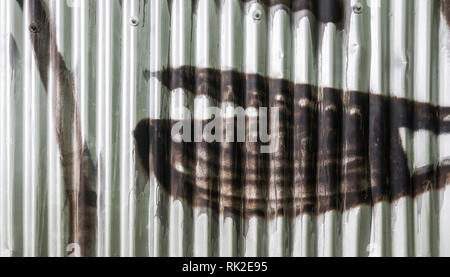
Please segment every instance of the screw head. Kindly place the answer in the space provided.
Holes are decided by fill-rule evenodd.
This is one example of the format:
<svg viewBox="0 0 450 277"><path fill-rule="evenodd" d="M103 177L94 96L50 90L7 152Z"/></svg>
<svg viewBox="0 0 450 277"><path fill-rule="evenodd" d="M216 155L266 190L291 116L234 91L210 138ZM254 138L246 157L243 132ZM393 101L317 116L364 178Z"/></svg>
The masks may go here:
<svg viewBox="0 0 450 277"><path fill-rule="evenodd" d="M358 2L354 4L352 8L354 13L359 14L361 14L363 10L363 7L361 3L359 2Z"/></svg>
<svg viewBox="0 0 450 277"><path fill-rule="evenodd" d="M32 22L29 26L29 28L30 32L34 33L38 33L40 31L39 26L36 22Z"/></svg>
<svg viewBox="0 0 450 277"><path fill-rule="evenodd" d="M139 25L139 21L137 17L133 16L132 18L131 16L130 23L132 26L137 26Z"/></svg>
<svg viewBox="0 0 450 277"><path fill-rule="evenodd" d="M260 9L255 9L252 14L252 16L254 20L258 20L259 21L262 17L262 13Z"/></svg>

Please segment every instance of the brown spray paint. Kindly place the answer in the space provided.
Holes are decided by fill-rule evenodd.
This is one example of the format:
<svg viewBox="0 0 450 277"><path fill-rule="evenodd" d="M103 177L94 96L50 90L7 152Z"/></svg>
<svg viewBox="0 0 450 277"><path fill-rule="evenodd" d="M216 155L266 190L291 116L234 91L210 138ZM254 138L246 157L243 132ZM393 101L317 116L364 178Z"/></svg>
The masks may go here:
<svg viewBox="0 0 450 277"><path fill-rule="evenodd" d="M204 206L208 201L217 202L218 197L231 200L220 211L245 216L256 215L265 217L290 216L308 213L322 213L332 210L345 210L361 205L372 205L381 201L393 201L406 196L414 197L433 188L440 189L448 184L450 166L443 160L440 165L431 165L410 171L407 165L407 156L402 146L399 129L426 130L439 134L450 132L450 107L442 107L401 98L370 94L366 92L348 91L345 98L342 90L315 87L310 85L294 84L286 80L272 79L258 75L207 69L212 79L221 79L220 75L235 76L233 81L225 82L231 78L222 78L221 90L230 90L233 84L247 83L244 95L252 95L256 90L256 98L247 98L246 107L263 105L269 96L270 88L284 88L271 91L283 91L294 98L294 105L286 105L286 114L293 113L293 121L283 120L291 145L281 151L293 153L293 158L273 157L275 163L279 166L275 175L290 181L275 183L276 190L290 190L293 195L285 194L278 198L270 197L266 194L270 184L268 178L271 172L267 166L269 155L260 153L259 148L249 147L249 142L245 142L242 152L236 152L233 159L242 159L241 169L222 167L230 178L221 179L220 186L239 191L241 184L236 174L242 174L244 194L240 196L222 192L194 194L194 198L202 195L202 201L189 201L195 206ZM163 149L166 139L170 140L170 130L175 121L163 120L144 120L139 123L134 134L140 159L150 161L150 166L143 165L148 175L150 170L164 188L180 186L176 179L189 178L194 175L193 166L186 166L184 173L178 171L179 177L169 180L157 169L171 167L174 173L173 163L180 157ZM207 70L185 67L178 69L168 69L164 72L155 73L154 76L173 75L175 79L184 79L184 83L191 83L195 78L190 72L202 72ZM180 87L192 92L192 88L161 78L161 82L171 90ZM217 159L203 160L201 166L217 168ZM177 190L195 190L196 182L192 181L188 186ZM140 137L147 132L151 133L149 142ZM151 149L156 148L160 154L157 161ZM192 164L193 160L183 156L183 163ZM346 181L346 190L339 188L341 181ZM342 166L343 155L349 160L346 166ZM371 183L360 183L370 175ZM178 198L187 199L184 194L176 194ZM291 214L287 214L285 208L294 209ZM342 148L343 140L350 146ZM186 142L172 143L172 147L177 144L186 144ZM155 136L162 140L150 140ZM216 94L225 95L225 91ZM344 125L348 129L343 133ZM280 208L273 210L273 205Z"/></svg>
<svg viewBox="0 0 450 277"><path fill-rule="evenodd" d="M52 87L53 91L53 115L55 119L55 128L57 140L61 155L61 162L65 187L65 202L68 206L69 218L68 244L75 243L79 245L82 256L91 256L95 254L96 194L96 169L89 150L82 140L81 133L79 104L77 102L77 94L73 74L68 68L57 46L55 22L45 1L41 0L28 0L29 11L30 19L30 36L40 76L45 89ZM55 75L53 82L49 83L48 72L49 67ZM16 0L22 9L25 7L23 1Z"/></svg>

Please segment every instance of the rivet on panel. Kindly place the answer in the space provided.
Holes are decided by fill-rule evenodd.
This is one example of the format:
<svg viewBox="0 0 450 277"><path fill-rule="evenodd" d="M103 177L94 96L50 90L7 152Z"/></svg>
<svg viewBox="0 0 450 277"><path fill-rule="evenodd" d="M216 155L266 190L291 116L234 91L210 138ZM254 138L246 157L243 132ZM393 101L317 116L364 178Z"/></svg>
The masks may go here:
<svg viewBox="0 0 450 277"><path fill-rule="evenodd" d="M131 16L130 23L132 26L138 26L139 24L139 22L138 18L133 16L132 18Z"/></svg>
<svg viewBox="0 0 450 277"><path fill-rule="evenodd" d="M38 33L40 31L39 26L36 22L32 22L29 26L29 28L30 32L34 33Z"/></svg>
<svg viewBox="0 0 450 277"><path fill-rule="evenodd" d="M352 8L353 12L357 14L361 14L363 10L363 7L361 3L359 2L358 2L354 4Z"/></svg>
<svg viewBox="0 0 450 277"><path fill-rule="evenodd" d="M262 17L262 12L261 10L257 8L257 9L254 10L252 16L254 20L258 20L259 21Z"/></svg>

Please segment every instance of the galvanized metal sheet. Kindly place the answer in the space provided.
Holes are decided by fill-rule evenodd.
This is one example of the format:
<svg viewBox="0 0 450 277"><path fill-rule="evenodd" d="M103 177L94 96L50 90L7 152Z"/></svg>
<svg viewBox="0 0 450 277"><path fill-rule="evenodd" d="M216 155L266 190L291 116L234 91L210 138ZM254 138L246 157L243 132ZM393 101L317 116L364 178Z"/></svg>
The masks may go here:
<svg viewBox="0 0 450 277"><path fill-rule="evenodd" d="M450 1L445 0L128 0L1 0L0 5L0 256L450 256L450 161Z"/></svg>

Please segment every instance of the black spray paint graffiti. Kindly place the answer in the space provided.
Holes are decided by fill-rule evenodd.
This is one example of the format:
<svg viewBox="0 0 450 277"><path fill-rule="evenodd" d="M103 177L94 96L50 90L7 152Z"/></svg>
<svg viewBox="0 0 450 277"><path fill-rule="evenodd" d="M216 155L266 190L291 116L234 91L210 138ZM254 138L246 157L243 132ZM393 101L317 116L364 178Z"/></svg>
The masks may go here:
<svg viewBox="0 0 450 277"><path fill-rule="evenodd" d="M322 213L334 209L342 210L365 204L369 205L382 201L392 201L405 196L415 196L433 188L441 188L450 182L450 166L447 161L409 171L407 157L402 145L399 130L405 128L415 131L426 130L438 134L450 132L450 107L441 107L400 98L369 94L364 92L319 88L309 85L296 85L286 80L272 79L257 75L190 67L174 68L152 74L171 91L177 88L182 88L196 95L207 95L217 103L232 102L239 106L251 107L276 106L281 112L280 122L281 150L270 155L259 152L260 143L240 142L219 143L193 142L176 142L171 139L171 128L178 121L170 120L142 120L137 126L134 134L138 156L147 175L151 172L168 193L195 206L209 208L215 211L244 216L257 215L273 217L281 215L294 216L305 213ZM249 127L254 119L247 117L246 136L250 135Z"/></svg>

